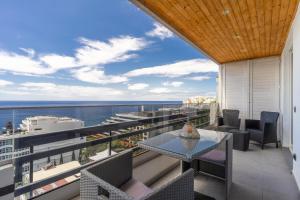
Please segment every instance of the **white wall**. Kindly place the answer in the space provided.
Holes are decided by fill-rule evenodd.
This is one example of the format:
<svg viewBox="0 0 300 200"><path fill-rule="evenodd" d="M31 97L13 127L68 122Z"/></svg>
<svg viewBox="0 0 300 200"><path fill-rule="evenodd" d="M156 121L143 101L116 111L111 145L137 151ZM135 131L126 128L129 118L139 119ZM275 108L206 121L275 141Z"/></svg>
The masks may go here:
<svg viewBox="0 0 300 200"><path fill-rule="evenodd" d="M221 73L222 81L221 87L222 93L222 102L221 109L227 108L240 110L240 118L248 118L249 116L249 75L250 61L241 61L239 62L235 62L224 64L222 67L222 75Z"/></svg>
<svg viewBox="0 0 300 200"><path fill-rule="evenodd" d="M292 35L293 31L290 31L290 34L289 34L284 48L281 57L281 91L280 89L281 95L281 105L280 103L281 111L280 120L282 124L282 145L291 149L292 150L292 116L293 115L292 108L293 107L292 102L292 83L293 79L292 78L293 74L292 69L292 53L293 39Z"/></svg>
<svg viewBox="0 0 300 200"><path fill-rule="evenodd" d="M290 147L292 153L296 155L296 160L293 161L293 172L299 189L300 187L300 159L299 161L300 153L300 100L300 36L300 12L298 7L298 10L294 20L290 31L283 51L281 57L281 90L282 96L281 100L282 118L283 145ZM297 109L297 112L293 112L294 105ZM293 145L291 145L291 139L293 141ZM293 139L291 138L292 133L293 131ZM293 56L291 57L292 52L293 52Z"/></svg>
<svg viewBox="0 0 300 200"><path fill-rule="evenodd" d="M293 31L292 35L293 41L293 91L293 103L296 108L297 108L297 112L294 112L293 119L293 142L294 140L293 147L293 153L297 155L297 159L293 164L293 172L297 182L299 188L300 184L300 12L298 7L298 11L294 21L293 27L292 31Z"/></svg>
<svg viewBox="0 0 300 200"><path fill-rule="evenodd" d="M279 88L280 80L279 72L280 68L280 57L268 57L266 58L255 59L236 62L227 63L220 66L220 89L219 93L221 97L219 101L221 108L236 109L240 110L240 117L242 120L241 128L244 129L244 119L260 119L260 111L280 111L280 92Z"/></svg>
<svg viewBox="0 0 300 200"><path fill-rule="evenodd" d="M260 115L261 111L267 111L280 112L280 75L279 77L280 71L280 57L268 57L270 58L257 59L251 60L252 66L250 67L251 71L250 86L250 99L249 103L250 109L250 116L254 119L260 119Z"/></svg>

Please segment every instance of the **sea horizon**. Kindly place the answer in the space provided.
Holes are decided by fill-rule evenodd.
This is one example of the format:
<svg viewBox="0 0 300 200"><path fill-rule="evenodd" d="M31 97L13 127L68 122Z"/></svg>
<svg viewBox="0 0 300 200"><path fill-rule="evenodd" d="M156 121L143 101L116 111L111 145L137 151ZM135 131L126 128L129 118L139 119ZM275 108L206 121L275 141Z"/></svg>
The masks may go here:
<svg viewBox="0 0 300 200"><path fill-rule="evenodd" d="M0 100L0 107L8 107L19 106L17 107L26 106L52 106L59 105L57 106L70 105L79 105L77 106L84 105L115 105L128 104L132 105L137 104L149 104L153 103L155 104L164 103L162 104L171 103L180 103L183 101L167 101L169 100L161 101L149 101L143 100L139 101L137 100L133 101L127 100L122 101L116 100L107 101L103 101L83 100L85 101L79 100Z"/></svg>
<svg viewBox="0 0 300 200"><path fill-rule="evenodd" d="M67 117L79 119L85 122L85 126L91 126L99 124L113 116L119 113L135 112L157 110L167 104L180 104L182 101L25 101L14 101L0 101L0 128L3 128L8 122L12 122L15 128L19 128L19 126L23 119L34 116L48 116L48 115L60 117ZM89 105L93 105L97 107L84 107ZM144 105L143 108L139 105ZM51 108L46 108L49 106ZM57 108L54 106L58 106Z"/></svg>

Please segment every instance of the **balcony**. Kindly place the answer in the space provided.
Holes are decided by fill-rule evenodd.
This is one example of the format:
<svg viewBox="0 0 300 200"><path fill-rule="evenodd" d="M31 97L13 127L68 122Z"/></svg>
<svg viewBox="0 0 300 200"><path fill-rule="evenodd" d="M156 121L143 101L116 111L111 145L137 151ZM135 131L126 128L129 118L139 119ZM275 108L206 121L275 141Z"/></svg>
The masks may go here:
<svg viewBox="0 0 300 200"><path fill-rule="evenodd" d="M296 108L300 106L300 84L299 80L300 52L300 17L298 0L274 1L196 1L130 0L137 6L194 46L218 64L220 68L217 88L218 106L222 109L235 109L240 110L242 121L241 129L245 128L245 118L257 119L262 111L274 111L279 113L277 143L280 143L280 147L268 144L263 148L255 143L251 143L248 151L233 150L232 180L233 184L228 199L253 199L262 200L275 199L294 200L299 199L300 169L299 158L300 148L300 136L299 115ZM96 118L85 122L85 126L74 129L66 127L62 130L54 132L48 131L38 134L27 134L25 130L8 129L9 135L0 135L0 140L4 140L14 145L14 150L19 155L1 156L0 171L0 183L0 199L80 199L79 182L82 170L118 155L128 149L134 150L133 161L133 176L152 189L159 188L181 174L180 161L174 158L138 148L137 143L173 130L181 129L186 120L192 121L197 128L205 128L215 122L216 112L206 106L166 105L129 105L107 106L90 105L83 107L43 107L1 108L0 111L11 112L13 126L17 125L15 121L33 115L31 109L39 110L40 115L56 116L71 110L75 117L89 116L92 112ZM224 183L219 177L196 174L194 179L196 191L218 200L226 199ZM107 120L107 112L111 118ZM63 141L70 141L62 145ZM88 113L83 112L87 109Z"/></svg>
<svg viewBox="0 0 300 200"><path fill-rule="evenodd" d="M136 142L172 130L180 129L188 118L196 124L198 128L204 128L214 121L210 118L215 110L210 110L211 106L205 105L200 106L174 105L161 105L154 111L147 111L148 116L134 119L123 118L118 122L105 121L101 124L73 130L67 130L58 132L38 134L12 135L6 136L14 140L15 148L28 153L14 158L12 163L10 159L1 162L3 170L0 176L7 176L12 182L15 199L80 199L79 188L80 170L99 162L125 149L134 148L134 168L133 173L135 178L141 181L151 188L158 188L180 174L180 160L140 149L136 147ZM248 152L233 150L233 184L230 199L275 199L299 199L299 192L291 171L292 156L287 148L276 149L274 145L267 145L263 151L257 144L250 144ZM217 199L225 199L224 182L218 179L198 174L195 178L195 190ZM80 156L87 149L100 146L105 147L93 153L89 160L85 160ZM61 141L77 138L89 137L90 139L62 146ZM52 145L57 143L61 144L45 148L36 149L34 146ZM61 155L69 155L70 159L60 163ZM50 166L49 158L57 160L56 167ZM7 172L7 166L12 164L15 170ZM116 141L123 141L122 146L116 146ZM43 170L35 169L37 162ZM166 108L169 108L167 112L160 112ZM44 108L49 112L52 108ZM115 113L119 118L123 115ZM112 119L117 118L113 114ZM77 152L74 156L71 152ZM126 113L127 117L132 114Z"/></svg>
<svg viewBox="0 0 300 200"><path fill-rule="evenodd" d="M61 106L55 107L33 107L1 108L0 113L4 115L8 112L12 112L13 125L17 128L17 123L33 113L39 113L45 121L46 115L54 116L57 112L72 113L75 109L77 114L75 117L82 119L82 113L88 112L105 113L105 120L101 121L104 117L103 115L93 115L96 119L87 118L86 124L90 126L73 129L69 129L56 132L30 133L23 132L17 129L7 131L0 137L4 144L8 141L13 141L14 147L14 152L18 152L18 155L12 153L11 158L5 157L0 164L6 167L2 174L12 181L9 187L14 188L14 195L16 199L42 198L48 194L58 194L60 189L67 188L74 185L78 187L78 181L80 170L93 164L99 162L99 159L104 159L125 149L132 148L136 149L137 155L142 153L141 149L136 148L136 142L140 141L164 132L180 128L188 118L200 127L208 125L209 121L209 105L204 105L191 107L180 104L167 104L157 105L140 105L92 106L66 107ZM175 161L174 165L166 167L169 170L179 162ZM3 187L3 194L7 193L7 188ZM123 120L115 121L117 115L118 120L121 116ZM62 199L68 198L68 194L64 192L65 197ZM11 166L9 171L7 166ZM55 195L57 200L59 195Z"/></svg>

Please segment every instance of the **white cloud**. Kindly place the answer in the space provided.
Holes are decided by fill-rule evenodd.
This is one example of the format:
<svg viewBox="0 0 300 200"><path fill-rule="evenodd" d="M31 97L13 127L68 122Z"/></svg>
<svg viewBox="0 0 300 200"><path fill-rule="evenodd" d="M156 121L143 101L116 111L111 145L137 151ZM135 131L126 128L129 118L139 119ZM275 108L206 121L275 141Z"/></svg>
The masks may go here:
<svg viewBox="0 0 300 200"><path fill-rule="evenodd" d="M52 83L35 82L34 82L27 82L20 84L23 88L21 89L30 90L42 90L40 89L46 90L50 90L55 88L56 86L56 84Z"/></svg>
<svg viewBox="0 0 300 200"><path fill-rule="evenodd" d="M0 50L0 70L19 73L30 74L40 75L53 73L56 71L44 65L38 60L34 59L27 55L26 56L10 52L5 52L7 51Z"/></svg>
<svg viewBox="0 0 300 200"><path fill-rule="evenodd" d="M79 42L84 45L77 49L75 56L78 60L79 65L97 65L102 64L100 65L116 62L120 62L136 57L137 55L130 52L141 50L146 47L149 43L145 39L141 38L137 38L129 36L121 36L121 37L109 39L107 43L96 40L91 40L84 38L80 38Z"/></svg>
<svg viewBox="0 0 300 200"><path fill-rule="evenodd" d="M134 52L144 48L150 43L142 38L127 36L119 36L121 37L110 38L106 43L98 40L90 40L86 38L80 38L79 41L81 45L79 48L75 49L75 54L71 56L61 55L52 53L50 54L37 54L33 49L19 48L26 54L18 54L13 52L9 52L4 50L0 50L0 70L7 72L16 73L24 75L47 75L52 74L62 69L76 68L90 66L99 66L111 63L124 61L138 56Z"/></svg>
<svg viewBox="0 0 300 200"><path fill-rule="evenodd" d="M68 56L59 55L55 54L46 54L48 55L44 55L39 58L42 62L44 62L47 66L55 71L57 71L61 69L77 67L79 65L75 62L75 58Z"/></svg>
<svg viewBox="0 0 300 200"><path fill-rule="evenodd" d="M202 81L211 79L211 77L209 76L195 76L193 77L189 77L186 79L198 81Z"/></svg>
<svg viewBox="0 0 300 200"><path fill-rule="evenodd" d="M77 70L73 70L73 76L77 79L85 82L101 84L118 83L127 82L128 80L128 78L124 76L112 75L106 75L103 69L104 68L89 67L85 67Z"/></svg>
<svg viewBox="0 0 300 200"><path fill-rule="evenodd" d="M128 89L131 90L142 90L148 87L149 87L149 85L144 83L136 83L134 84L128 84Z"/></svg>
<svg viewBox="0 0 300 200"><path fill-rule="evenodd" d="M27 56L33 57L35 55L35 51L33 49L29 48L18 48L27 54L29 55Z"/></svg>
<svg viewBox="0 0 300 200"><path fill-rule="evenodd" d="M92 100L90 99L97 100L109 100L118 98L124 92L112 88L104 87L90 87L74 85L64 85L45 82L26 82L21 84L16 88L16 92L21 92L19 93L24 95L20 97L23 99L58 100ZM4 91L0 91L0 93L2 92Z"/></svg>
<svg viewBox="0 0 300 200"><path fill-rule="evenodd" d="M143 100L147 101L154 100L152 101L167 100L180 100L185 99L192 96L208 95L207 91L191 90L188 88L182 90L174 88L171 90L170 88L164 87L151 88L150 92L148 89L135 91L136 90L126 90L116 89L108 87L97 87L74 85L57 84L50 82L25 82L20 84L14 83L13 86L5 86L1 87L0 94L0 100L9 100L13 99L18 100L108 100L106 101L115 100Z"/></svg>
<svg viewBox="0 0 300 200"><path fill-rule="evenodd" d="M166 93L172 92L167 88L161 87L159 88L155 88L150 90L151 93L159 94Z"/></svg>
<svg viewBox="0 0 300 200"><path fill-rule="evenodd" d="M157 37L161 39L162 40L166 39L164 38L169 38L174 37L174 34L168 29L164 26L159 23L156 22L152 25L154 25L154 29L146 33L147 36L153 37Z"/></svg>
<svg viewBox="0 0 300 200"><path fill-rule="evenodd" d="M15 84L14 83L10 81L5 80L1 80L0 78L0 87L4 87L7 86Z"/></svg>
<svg viewBox="0 0 300 200"><path fill-rule="evenodd" d="M125 75L129 77L134 77L146 75L153 75L169 77L176 77L188 75L194 73L218 72L218 65L214 63L214 62L207 59L190 59L192 60L187 60L179 61L174 63L157 66L148 67L144 68L137 69L127 72Z"/></svg>
<svg viewBox="0 0 300 200"><path fill-rule="evenodd" d="M171 82L164 82L163 84L164 86L168 86L179 87L184 84L184 82L178 81L173 81Z"/></svg>

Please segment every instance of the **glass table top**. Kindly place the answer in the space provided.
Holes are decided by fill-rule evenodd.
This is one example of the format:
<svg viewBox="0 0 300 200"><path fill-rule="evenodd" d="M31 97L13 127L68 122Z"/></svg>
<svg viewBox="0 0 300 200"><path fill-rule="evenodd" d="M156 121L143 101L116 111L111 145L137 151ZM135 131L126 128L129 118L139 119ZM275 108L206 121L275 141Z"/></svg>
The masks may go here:
<svg viewBox="0 0 300 200"><path fill-rule="evenodd" d="M162 134L138 143L139 147L157 152L162 154L166 154L188 162L190 162L197 157L217 147L226 137L228 133L214 131L201 129L197 129L200 135L200 139L192 139L186 138L179 136L181 129L179 130L173 131Z"/></svg>

